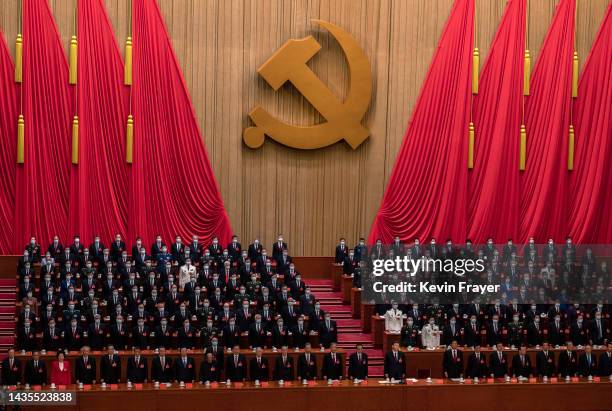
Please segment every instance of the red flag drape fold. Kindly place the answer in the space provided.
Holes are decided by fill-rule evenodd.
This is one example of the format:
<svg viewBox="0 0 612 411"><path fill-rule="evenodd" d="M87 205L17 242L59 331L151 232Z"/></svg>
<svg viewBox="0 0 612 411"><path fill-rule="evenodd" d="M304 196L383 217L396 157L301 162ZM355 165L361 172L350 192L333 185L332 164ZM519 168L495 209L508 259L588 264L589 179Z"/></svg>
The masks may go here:
<svg viewBox="0 0 612 411"><path fill-rule="evenodd" d="M68 64L64 48L47 1L23 1L23 82L21 87L25 125L25 149L24 164L17 165L14 237L14 249L20 253L32 234L41 244L48 244L55 235L59 235L62 242L69 243L68 219L71 164L71 126L73 114L73 92L68 83Z"/></svg>
<svg viewBox="0 0 612 411"><path fill-rule="evenodd" d="M216 234L222 243L228 242L231 236L229 220L213 173L181 70L171 45L161 13L155 0L133 0L133 78L132 103L134 119L134 154L131 175L131 187L129 195L129 230L131 238L139 235L149 240L159 233L167 240L175 235L188 236L197 233L205 244Z"/></svg>
<svg viewBox="0 0 612 411"><path fill-rule="evenodd" d="M567 168L568 150L568 136L570 119L572 68L574 46L575 0L561 0L558 6L538 57L531 80L531 94L526 101L525 123L527 130L527 156L526 169L521 175L520 241L525 241L532 236L536 242L544 242L551 238L558 242L563 241L568 234L567 213L568 172Z"/></svg>
<svg viewBox="0 0 612 411"><path fill-rule="evenodd" d="M474 169L469 173L469 192L468 237L476 243L483 243L490 237L500 242L510 238L518 238L518 228L520 194L519 187L519 137L522 109L526 14L526 0L509 0L505 13L501 21L482 70L478 95L474 97L474 123L476 132Z"/></svg>
<svg viewBox="0 0 612 411"><path fill-rule="evenodd" d="M571 237L580 243L612 243L612 196L610 191L612 184L612 89L612 4L610 4L583 70L579 84L579 92L574 108L576 135L575 168L570 174L569 201L570 210L568 216Z"/></svg>
<svg viewBox="0 0 612 411"><path fill-rule="evenodd" d="M14 224L15 190L17 144L18 88L15 82L14 65L4 38L0 32L0 91L0 144L2 148L0 152L0 254L10 254L13 248Z"/></svg>
<svg viewBox="0 0 612 411"><path fill-rule="evenodd" d="M395 235L400 236L404 240L411 240L416 237L427 238L432 236L463 239L467 230L467 137L470 114L471 72L474 28L474 0L456 0L443 32L409 123L379 210L372 225L369 237L370 244L379 238L389 243Z"/></svg>
<svg viewBox="0 0 612 411"><path fill-rule="evenodd" d="M78 232L87 242L95 235L101 235L103 240L109 242L117 233L127 237L127 218L128 166L125 160L125 134L129 103L129 90L123 83L123 63L113 30L106 12L103 0L78 1L78 71L77 94L79 122L79 164L75 169L76 184L72 196L71 219L78 221Z"/></svg>

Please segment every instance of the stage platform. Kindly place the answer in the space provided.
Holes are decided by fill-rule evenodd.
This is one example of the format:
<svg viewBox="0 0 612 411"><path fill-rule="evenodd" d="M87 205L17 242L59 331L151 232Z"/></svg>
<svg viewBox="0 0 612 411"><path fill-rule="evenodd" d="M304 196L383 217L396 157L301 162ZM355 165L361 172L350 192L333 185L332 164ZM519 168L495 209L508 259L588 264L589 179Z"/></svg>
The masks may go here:
<svg viewBox="0 0 612 411"><path fill-rule="evenodd" d="M63 410L106 411L115 409L137 411L147 411L194 410L212 407L222 410L247 410L258 409L295 411L300 410L423 410L427 411L481 409L514 410L527 408L531 411L548 409L577 411L584 410L610 410L612 402L612 384L607 379L603 382L589 382L525 383L496 381L491 383L483 382L476 384L469 380L464 383L436 380L431 383L421 381L404 385L385 385L371 379L367 384L356 385L346 380L334 386L321 381L305 387L297 381L280 387L277 382L271 382L265 386L256 387L251 383L245 383L240 387L232 386L228 388L224 383L209 387L197 383L190 387L182 388L177 384L161 389L145 383L142 387L129 389L123 384L103 389L99 386L90 387L86 390L80 390L75 385L66 388L77 392L77 405L57 408ZM41 407L23 407L24 410L37 410ZM491 407L482 407L487 403Z"/></svg>

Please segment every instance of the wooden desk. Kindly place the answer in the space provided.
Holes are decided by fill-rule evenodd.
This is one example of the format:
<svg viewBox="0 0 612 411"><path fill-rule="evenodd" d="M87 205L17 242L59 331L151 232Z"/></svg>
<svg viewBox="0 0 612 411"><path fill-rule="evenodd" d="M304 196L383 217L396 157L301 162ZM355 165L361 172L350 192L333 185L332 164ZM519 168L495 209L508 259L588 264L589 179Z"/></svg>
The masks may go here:
<svg viewBox="0 0 612 411"><path fill-rule="evenodd" d="M383 334L385 326L385 322L384 317L375 314L371 316L371 329L374 336L374 346L378 348L382 347L383 339Z"/></svg>
<svg viewBox="0 0 612 411"><path fill-rule="evenodd" d="M374 313L375 305L370 303L361 303L361 314L360 314L362 321L362 329L364 333L370 333L372 328L371 326L372 322L370 319Z"/></svg>
<svg viewBox="0 0 612 411"><path fill-rule="evenodd" d="M453 409L461 410L470 409L520 410L528 407L530 411L555 409L560 410L608 410L612 401L612 384L606 380L601 382L551 383L497 383L461 384L448 381L437 382L429 384L423 381L402 385L384 385L372 380L366 385L355 385L347 380L335 386L328 386L326 382L318 382L313 386L303 387L300 383L280 387L274 382L265 387L256 387L248 382L239 388L222 384L212 388L196 384L191 388L181 388L176 384L164 389L157 389L146 383L141 390L128 389L122 384L115 390L103 390L97 385L90 390L83 391L71 385L68 389L77 390L77 405L61 407L66 410L105 411L116 409L126 409L137 411L197 410L204 406L226 410L272 410L287 409L299 411L304 410L357 410L361 411L399 409L434 411ZM41 407L23 407L35 411Z"/></svg>
<svg viewBox="0 0 612 411"><path fill-rule="evenodd" d="M353 287L351 290L351 298L350 296L351 309L352 317L356 319L359 319L361 315L361 290L362 289Z"/></svg>
<svg viewBox="0 0 612 411"><path fill-rule="evenodd" d="M343 270L342 265L341 265L334 263L330 265L331 269L331 273L332 285L333 291L337 291L336 292L341 290L341 282Z"/></svg>
<svg viewBox="0 0 612 411"><path fill-rule="evenodd" d="M389 351L394 343L397 342L399 343L400 339L400 334L396 333L390 333L384 330L383 335L383 343L382 341L383 351L385 352Z"/></svg>
<svg viewBox="0 0 612 411"><path fill-rule="evenodd" d="M351 276L343 275L342 274L341 280L341 284L342 302L345 304L349 304L351 301L351 291L353 282L353 278Z"/></svg>

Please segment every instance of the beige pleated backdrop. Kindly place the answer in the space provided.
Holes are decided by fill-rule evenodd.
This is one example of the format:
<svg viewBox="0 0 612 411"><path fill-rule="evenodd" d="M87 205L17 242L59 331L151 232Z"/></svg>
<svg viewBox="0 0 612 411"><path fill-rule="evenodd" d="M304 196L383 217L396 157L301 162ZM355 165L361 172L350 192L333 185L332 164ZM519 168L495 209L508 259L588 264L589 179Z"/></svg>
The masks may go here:
<svg viewBox="0 0 612 411"><path fill-rule="evenodd" d="M246 244L256 236L269 245L280 231L285 235L293 255L312 256L332 255L338 236L345 236L351 245L362 235L366 236L379 205L409 118L453 0L158 0L188 85L208 151L234 229ZM257 67L288 39L313 34L324 48L311 62L311 67L338 97L342 98L347 88L347 69L342 53L334 39L311 23L311 19L323 19L339 25L356 37L370 59L374 82L372 103L364 121L371 131L371 138L354 152L344 143L316 151L297 151L267 140L260 150L250 150L242 143L241 132L249 123L246 115L256 102L280 118L293 123L307 125L321 120L316 111L292 86L287 85L276 93L256 74ZM582 65L610 0L578 0L577 45ZM477 38L482 63L505 7L506 0L477 0ZM535 59L558 0L529 0L529 46ZM66 50L73 27L74 0L50 0ZM105 0L120 46L124 43L128 27L128 0ZM0 24L13 51L17 27L17 0L1 0L0 5Z"/></svg>

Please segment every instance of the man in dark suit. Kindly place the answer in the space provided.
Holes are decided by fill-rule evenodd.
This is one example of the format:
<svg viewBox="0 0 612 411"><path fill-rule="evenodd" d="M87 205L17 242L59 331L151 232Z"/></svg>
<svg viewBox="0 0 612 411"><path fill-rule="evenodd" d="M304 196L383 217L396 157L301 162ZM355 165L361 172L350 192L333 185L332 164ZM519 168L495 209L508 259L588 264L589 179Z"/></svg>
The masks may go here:
<svg viewBox="0 0 612 411"><path fill-rule="evenodd" d="M216 362L219 373L223 370L224 362L224 356L223 347L219 343L219 337L213 336L211 339L210 345L205 348L205 355L211 353Z"/></svg>
<svg viewBox="0 0 612 411"><path fill-rule="evenodd" d="M81 356L75 360L75 379L77 384L81 383L87 385L91 384L95 384L96 380L96 362L94 358L90 356L90 346L84 346L81 350Z"/></svg>
<svg viewBox="0 0 612 411"><path fill-rule="evenodd" d="M541 377L545 376L548 378L552 377L556 373L555 360L554 353L550 351L550 346L548 342L544 342L542 346L542 350L536 354L536 363L537 375Z"/></svg>
<svg viewBox="0 0 612 411"><path fill-rule="evenodd" d="M31 386L39 385L46 386L47 378L47 372L46 365L44 361L40 359L40 352L36 350L32 354L32 358L26 363L24 379L25 379L25 383Z"/></svg>
<svg viewBox="0 0 612 411"><path fill-rule="evenodd" d="M304 380L317 380L317 375L316 356L311 352L311 343L306 343L304 348L304 352L298 357L298 369L297 371L299 379Z"/></svg>
<svg viewBox="0 0 612 411"><path fill-rule="evenodd" d="M474 346L474 350L469 356L467 366L465 371L468 377L473 378L486 378L489 374L489 370L487 364L485 355L481 352L481 348L479 344Z"/></svg>
<svg viewBox="0 0 612 411"><path fill-rule="evenodd" d="M258 239L255 239L253 243L249 245L248 250L248 255L251 262L256 262L260 256L262 252L263 247Z"/></svg>
<svg viewBox="0 0 612 411"><path fill-rule="evenodd" d="M444 376L447 378L454 379L463 377L464 367L463 359L463 355L462 351L458 350L458 344L457 340L453 340L449 349L444 352L443 359L443 366Z"/></svg>
<svg viewBox="0 0 612 411"><path fill-rule="evenodd" d="M584 353L580 356L579 361L578 372L579 376L584 377L594 376L598 374L597 358L592 351L592 346L589 344L587 344L584 349Z"/></svg>
<svg viewBox="0 0 612 411"><path fill-rule="evenodd" d="M281 355L277 357L275 361L274 376L274 380L278 380L291 381L294 379L294 365L293 358L288 355L288 348L286 345L281 347Z"/></svg>
<svg viewBox="0 0 612 411"><path fill-rule="evenodd" d="M527 353L527 348L524 344L520 346L519 353L514 355L512 361L512 371L513 377L518 377L529 378L533 376L533 370L530 357Z"/></svg>
<svg viewBox="0 0 612 411"><path fill-rule="evenodd" d="M367 354L363 350L363 344L357 344L356 348L356 352L352 353L349 357L348 376L349 379L355 379L364 380L368 378L368 358Z"/></svg>
<svg viewBox="0 0 612 411"><path fill-rule="evenodd" d="M269 381L269 369L268 360L263 357L263 350L261 347L257 347L255 357L250 360L249 368L250 376L250 381Z"/></svg>
<svg viewBox="0 0 612 411"><path fill-rule="evenodd" d="M134 348L134 356L128 358L127 365L126 376L127 374L127 380L133 383L146 383L148 378L148 364L146 358L141 357L141 351L140 347L136 346Z"/></svg>
<svg viewBox="0 0 612 411"><path fill-rule="evenodd" d="M346 246L346 242L344 238L340 238L339 244L336 246L335 255L335 263L338 264L342 264L348 256L348 247Z"/></svg>
<svg viewBox="0 0 612 411"><path fill-rule="evenodd" d="M36 343L35 328L31 325L31 321L28 317L24 322L23 326L19 328L17 341L19 349L27 351L33 351L36 347Z"/></svg>
<svg viewBox="0 0 612 411"><path fill-rule="evenodd" d="M166 351L163 346L159 348L159 354L152 361L152 366L151 379L155 382L165 383L173 381L173 373L172 360L166 356Z"/></svg>
<svg viewBox="0 0 612 411"><path fill-rule="evenodd" d="M2 361L2 368L1 372L2 380L2 385L9 386L13 386L19 384L21 381L21 363L15 356L15 352L14 348L10 348L8 352L8 357Z"/></svg>
<svg viewBox="0 0 612 411"><path fill-rule="evenodd" d="M219 382L221 374L219 367L211 351L205 354L205 358L202 362L200 368L200 382L204 384L204 383L209 382Z"/></svg>
<svg viewBox="0 0 612 411"><path fill-rule="evenodd" d="M576 376L578 371L578 361L576 352L574 347L572 341L566 341L566 350L561 352L559 356L559 377L561 378L569 376L570 377Z"/></svg>
<svg viewBox="0 0 612 411"><path fill-rule="evenodd" d="M115 239L111 246L110 252L111 256L115 262L119 259L122 253L122 252L126 250L126 246L124 241L122 241L121 236L120 234L116 234Z"/></svg>
<svg viewBox="0 0 612 411"><path fill-rule="evenodd" d="M226 365L225 370L227 379L233 382L242 382L246 380L247 373L246 362L246 357L242 354L240 354L240 350L239 345L234 345L232 350L232 354L227 356L226 361Z"/></svg>
<svg viewBox="0 0 612 411"><path fill-rule="evenodd" d="M231 242L227 245L227 249L230 255L234 261L238 260L241 255L242 251L242 247L240 243L237 235L233 235L232 238Z"/></svg>
<svg viewBox="0 0 612 411"><path fill-rule="evenodd" d="M502 378L508 375L508 364L507 355L503 351L503 345L501 342L496 345L497 350L491 353L489 362L490 366L490 375L495 378Z"/></svg>
<svg viewBox="0 0 612 411"><path fill-rule="evenodd" d="M406 367L405 356L403 352L399 351L399 342L394 342L392 346L392 350L386 353L384 360L384 374L385 378L389 379L402 380L406 377Z"/></svg>
<svg viewBox="0 0 612 411"><path fill-rule="evenodd" d="M603 377L608 377L612 376L612 342L608 342L607 347L607 351L601 353L599 360L599 375Z"/></svg>
<svg viewBox="0 0 612 411"><path fill-rule="evenodd" d="M106 382L108 384L119 384L121 377L121 361L118 354L116 353L113 345L109 345L106 354L102 356L101 360L100 371L100 378L102 382Z"/></svg>
<svg viewBox="0 0 612 411"><path fill-rule="evenodd" d="M174 377L176 382L183 382L187 383L189 382L193 383L195 380L195 362L194 358L187 356L187 347L180 347L180 357L175 360L174 365Z"/></svg>
<svg viewBox="0 0 612 411"><path fill-rule="evenodd" d="M324 321L320 324L319 333L319 338L320 342L324 347L328 348L332 342L337 342L337 332L336 321L331 320L331 314L326 312Z"/></svg>
<svg viewBox="0 0 612 411"><path fill-rule="evenodd" d="M333 342L330 345L330 352L324 355L322 367L322 371L321 371L323 379L332 380L341 380L343 376L344 363L341 355L337 351L337 343Z"/></svg>
<svg viewBox="0 0 612 411"><path fill-rule="evenodd" d="M279 264L282 260L282 255L284 250L288 250L288 246L286 242L283 241L283 237L282 234L279 234L278 239L278 241L273 244L273 259L276 260L277 264Z"/></svg>

